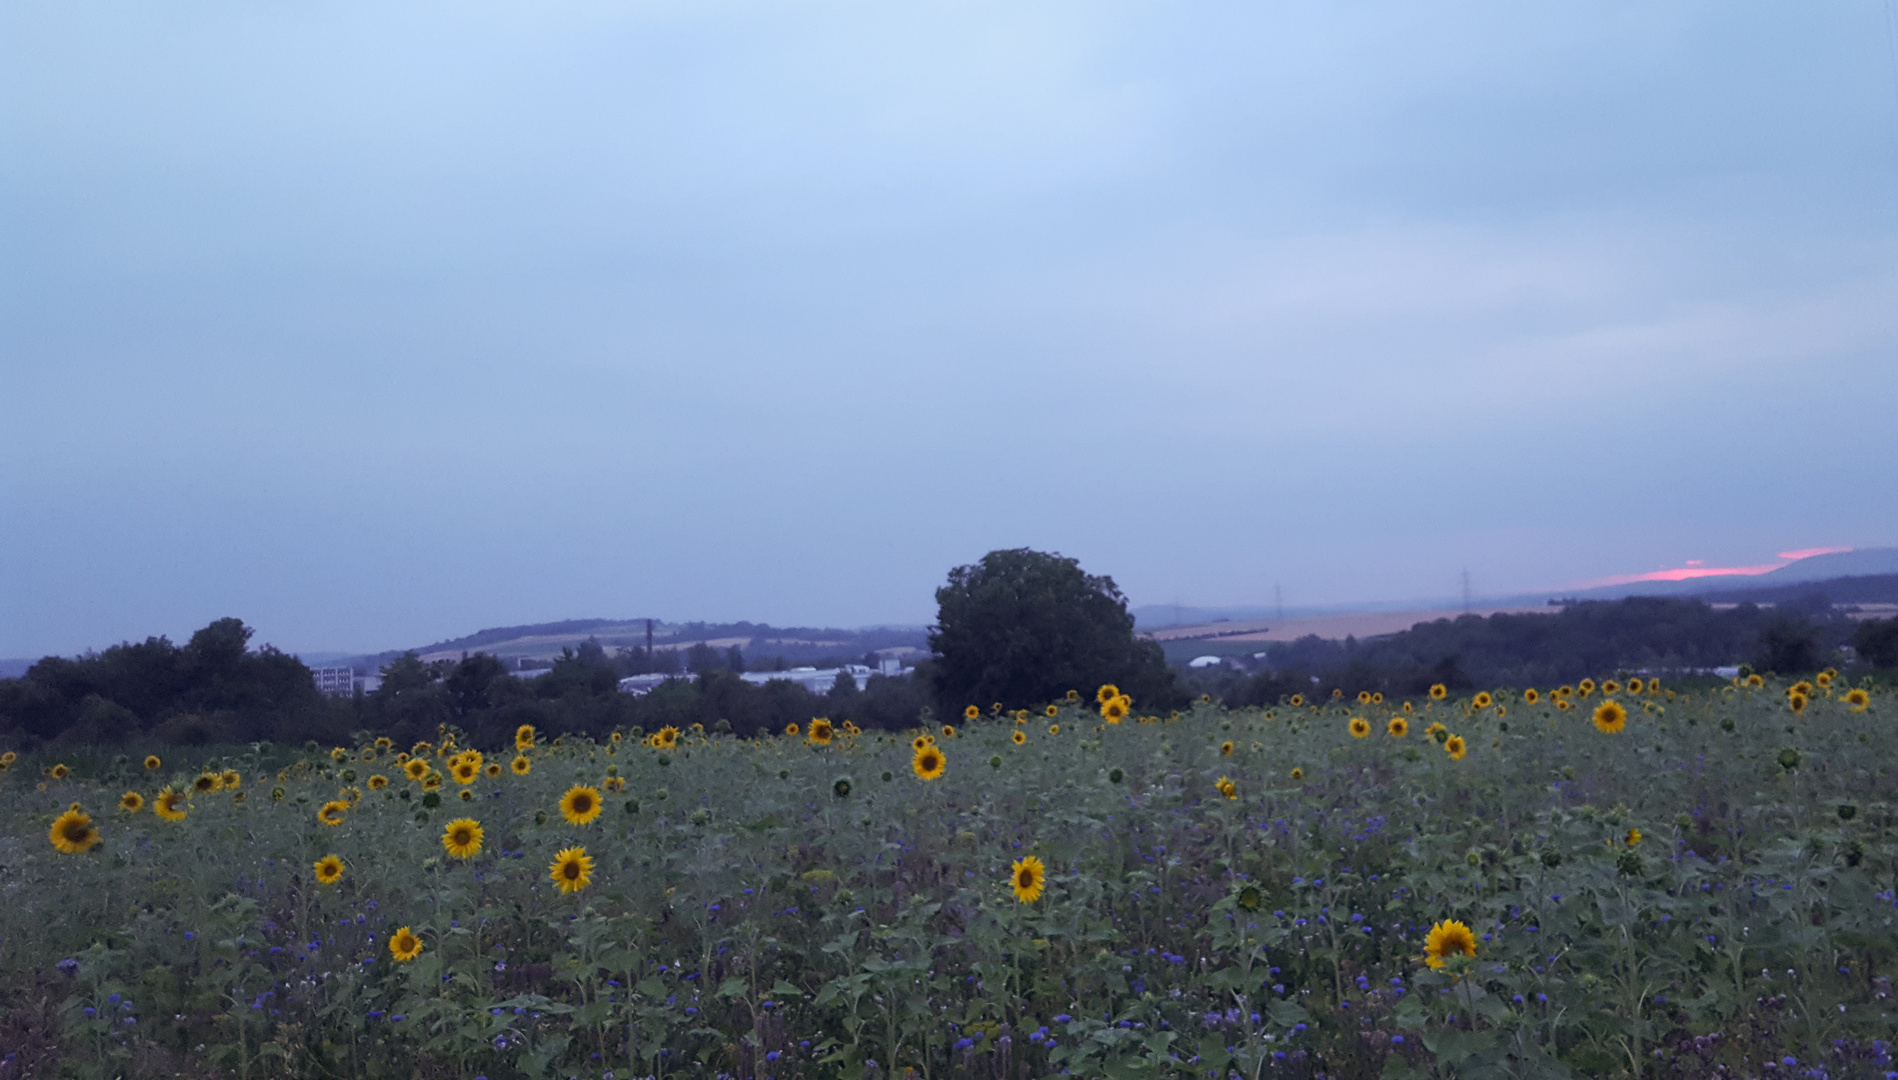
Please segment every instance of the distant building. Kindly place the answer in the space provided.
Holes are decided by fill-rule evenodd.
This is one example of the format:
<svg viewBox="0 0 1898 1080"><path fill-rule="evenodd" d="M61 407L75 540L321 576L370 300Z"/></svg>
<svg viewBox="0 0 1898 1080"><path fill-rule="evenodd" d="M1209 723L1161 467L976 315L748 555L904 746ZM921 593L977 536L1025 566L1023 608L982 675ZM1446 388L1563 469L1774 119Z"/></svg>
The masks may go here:
<svg viewBox="0 0 1898 1080"><path fill-rule="evenodd" d="M794 667L787 670L743 672L738 677L749 684L760 686L776 680L795 682L813 694L828 694L841 673L849 673L861 690L871 675L901 676L905 671L898 658L883 658L875 669L858 663L836 668ZM690 678L686 673L654 673L623 678L617 683L620 692L643 696L668 680Z"/></svg>
<svg viewBox="0 0 1898 1080"><path fill-rule="evenodd" d="M618 691L636 696L643 696L668 680L686 677L671 673L652 673L631 676L618 680Z"/></svg>
<svg viewBox="0 0 1898 1080"><path fill-rule="evenodd" d="M353 667L323 667L310 669L317 690L323 694L331 696L350 696L356 692L356 677Z"/></svg>

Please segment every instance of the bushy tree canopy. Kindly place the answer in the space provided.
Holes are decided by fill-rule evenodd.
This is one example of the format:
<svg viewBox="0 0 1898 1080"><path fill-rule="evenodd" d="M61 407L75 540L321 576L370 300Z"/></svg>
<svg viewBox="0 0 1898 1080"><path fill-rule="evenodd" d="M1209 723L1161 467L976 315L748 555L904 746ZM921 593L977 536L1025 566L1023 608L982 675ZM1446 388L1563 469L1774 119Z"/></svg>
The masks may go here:
<svg viewBox="0 0 1898 1080"><path fill-rule="evenodd" d="M1058 699L1072 688L1090 697L1100 684L1113 683L1134 697L1136 709L1170 708L1184 699L1157 643L1134 637L1134 620L1119 589L1110 577L1085 574L1076 559L1025 549L991 551L979 563L956 567L936 594L940 614L928 640L936 656L934 687L943 708L958 711L965 705L1027 707Z"/></svg>

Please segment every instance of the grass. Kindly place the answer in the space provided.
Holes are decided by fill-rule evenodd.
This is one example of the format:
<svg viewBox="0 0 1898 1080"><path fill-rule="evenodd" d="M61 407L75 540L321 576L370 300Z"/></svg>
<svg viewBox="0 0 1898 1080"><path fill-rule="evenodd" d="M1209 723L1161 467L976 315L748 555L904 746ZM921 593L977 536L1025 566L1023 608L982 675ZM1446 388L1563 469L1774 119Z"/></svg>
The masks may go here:
<svg viewBox="0 0 1898 1080"><path fill-rule="evenodd" d="M136 1076L747 1077L1341 1076L1884 1076L1893 1032L1889 976L1898 954L1898 815L1889 690L1855 712L1835 686L1795 716L1780 685L1626 694L1627 729L1604 735L1587 719L1600 694L1566 712L1500 687L1489 709L1460 700L1410 702L1406 737L1386 733L1405 705L1344 702L1231 712L1207 702L1176 716L1108 725L1079 702L1017 724L1006 714L931 732L949 767L935 782L911 772L913 733L744 741L685 732L674 750L571 738L527 751L532 773L446 784L436 801L366 738L341 759L269 746L177 751L148 773L141 749L20 758L0 783L0 1044L18 1047L0 1075ZM182 823L116 810L119 796L230 769L242 786L195 796ZM56 852L46 830L75 801L93 818L103 842L79 856ZM1422 956L1430 927L1453 919L1471 927L1477 951L1432 968ZM587 887L564 894L549 876L557 852L575 846L595 860ZM601 790L605 812L584 826L562 819L561 795L580 783ZM1046 892L1032 904L1015 899L1010 868L1031 853L1047 864ZM440 840L450 820L482 824L479 855L452 859ZM361 792L340 826L318 823L322 804ZM421 939L420 955L400 962L388 945L402 926ZM1425 729L1440 722L1470 747L1457 761ZM340 882L317 884L315 862L334 854L345 864Z"/></svg>

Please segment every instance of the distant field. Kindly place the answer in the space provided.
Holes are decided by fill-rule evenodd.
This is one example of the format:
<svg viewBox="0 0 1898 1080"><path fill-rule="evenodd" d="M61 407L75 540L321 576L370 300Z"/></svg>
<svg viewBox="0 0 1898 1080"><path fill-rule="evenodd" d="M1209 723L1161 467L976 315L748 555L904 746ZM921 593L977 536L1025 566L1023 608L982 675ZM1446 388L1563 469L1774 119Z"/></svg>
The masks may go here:
<svg viewBox="0 0 1898 1080"><path fill-rule="evenodd" d="M1284 619L1216 622L1154 630L1146 634L1162 644L1170 661L1197 655L1235 655L1261 651L1270 643L1294 641L1308 635L1341 640L1349 636L1364 638L1404 631L1418 623L1470 614L1485 617L1498 613L1519 614L1554 613L1558 608L1544 607L1479 607L1466 612L1462 608L1340 613L1291 617Z"/></svg>

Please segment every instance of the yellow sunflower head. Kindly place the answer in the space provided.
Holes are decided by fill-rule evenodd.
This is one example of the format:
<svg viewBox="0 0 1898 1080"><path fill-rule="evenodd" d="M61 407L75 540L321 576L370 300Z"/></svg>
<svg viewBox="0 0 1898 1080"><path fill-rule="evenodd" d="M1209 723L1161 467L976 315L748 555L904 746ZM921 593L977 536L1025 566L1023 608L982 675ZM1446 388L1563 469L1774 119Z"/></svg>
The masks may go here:
<svg viewBox="0 0 1898 1080"><path fill-rule="evenodd" d="M1523 699L1526 704L1533 705L1538 703L1540 699L1539 692L1534 688L1530 688L1524 691Z"/></svg>
<svg viewBox="0 0 1898 1080"><path fill-rule="evenodd" d="M603 807L600 794L595 788L585 785L575 785L567 790L560 800L559 809L564 819L571 825L584 825L593 821L601 814Z"/></svg>
<svg viewBox="0 0 1898 1080"><path fill-rule="evenodd" d="M563 894L570 894L585 888L590 883L593 860L587 853L584 847L574 847L561 850L550 867L550 876Z"/></svg>
<svg viewBox="0 0 1898 1080"><path fill-rule="evenodd" d="M530 760L525 755L518 755L510 762L510 769L516 775L524 776L529 774L532 768Z"/></svg>
<svg viewBox="0 0 1898 1080"><path fill-rule="evenodd" d="M1080 694L1078 690L1071 689L1066 692L1065 699L1070 702L1075 702L1080 700Z"/></svg>
<svg viewBox="0 0 1898 1080"><path fill-rule="evenodd" d="M940 749L933 745L929 745L917 750L912 760L912 770L916 776L925 781L932 781L942 776L946 769L946 757Z"/></svg>
<svg viewBox="0 0 1898 1080"><path fill-rule="evenodd" d="M488 762L483 766L482 771L484 775L490 778L497 778L502 775L503 769L499 762Z"/></svg>
<svg viewBox="0 0 1898 1080"><path fill-rule="evenodd" d="M407 925L397 930L389 939L389 948L394 960L398 962L406 962L415 959L423 950L423 942Z"/></svg>
<svg viewBox="0 0 1898 1080"><path fill-rule="evenodd" d="M419 781L425 778L431 769L426 760L419 758L413 758L403 763L403 771L410 780Z"/></svg>
<svg viewBox="0 0 1898 1080"><path fill-rule="evenodd" d="M1445 750L1453 760L1462 760L1467 752L1467 745L1464 739L1459 735L1451 735L1443 743Z"/></svg>
<svg viewBox="0 0 1898 1080"><path fill-rule="evenodd" d="M163 820L175 822L184 820L187 815L187 796L185 792L175 790L168 785L155 796L153 802L153 811Z"/></svg>
<svg viewBox="0 0 1898 1080"><path fill-rule="evenodd" d="M479 822L471 818L463 818L450 821L445 828L441 838L442 845L450 856L461 859L471 858L481 851L485 832Z"/></svg>
<svg viewBox="0 0 1898 1080"><path fill-rule="evenodd" d="M55 819L49 831L49 841L59 852L70 854L84 853L103 841L98 830L92 826L90 817L75 806Z"/></svg>
<svg viewBox="0 0 1898 1080"><path fill-rule="evenodd" d="M1638 845L1642 842L1643 836L1638 828L1632 828L1627 831L1624 839L1627 845L1632 846Z"/></svg>
<svg viewBox="0 0 1898 1080"><path fill-rule="evenodd" d="M524 750L530 748L534 745L536 734L534 726L530 724L521 724L515 732L515 742L517 749Z"/></svg>
<svg viewBox="0 0 1898 1080"><path fill-rule="evenodd" d="M349 806L347 802L340 800L332 800L325 803L318 812L317 816L319 821L324 825L334 827L342 825L346 819Z"/></svg>
<svg viewBox="0 0 1898 1080"><path fill-rule="evenodd" d="M1492 696L1488 691L1483 691L1476 694L1472 700L1472 704L1476 709L1488 708L1493 702Z"/></svg>
<svg viewBox="0 0 1898 1080"><path fill-rule="evenodd" d="M1582 697L1587 697L1593 694L1598 686L1592 678L1584 678L1577 685L1577 691Z"/></svg>
<svg viewBox="0 0 1898 1080"><path fill-rule="evenodd" d="M1428 693L1430 698L1434 700L1443 700L1447 695L1447 688L1445 684L1438 683L1431 686Z"/></svg>
<svg viewBox="0 0 1898 1080"><path fill-rule="evenodd" d="M1353 738L1365 738L1371 734L1371 724L1363 717L1354 717L1349 722L1349 732Z"/></svg>
<svg viewBox="0 0 1898 1080"><path fill-rule="evenodd" d="M451 772L459 784L465 785L472 784L479 776L479 767L472 762L462 759L451 766Z"/></svg>
<svg viewBox="0 0 1898 1080"><path fill-rule="evenodd" d="M1222 743L1219 748L1221 756L1231 756L1234 752L1236 748L1234 741L1229 740Z"/></svg>
<svg viewBox="0 0 1898 1080"><path fill-rule="evenodd" d="M422 780L422 786L425 791L437 791L444 785L444 778L440 772L430 768Z"/></svg>
<svg viewBox="0 0 1898 1080"><path fill-rule="evenodd" d="M373 745L376 750L380 752L385 752L391 749L393 745L392 740L386 736L379 736L373 741Z"/></svg>
<svg viewBox="0 0 1898 1080"><path fill-rule="evenodd" d="M1793 693L1788 696L1788 706L1794 714L1802 714L1809 702L1806 695L1799 693Z"/></svg>
<svg viewBox="0 0 1898 1080"><path fill-rule="evenodd" d="M1103 705L1121 695L1118 687L1112 684L1105 684L1097 689L1096 700L1098 705Z"/></svg>
<svg viewBox="0 0 1898 1080"><path fill-rule="evenodd" d="M1869 707L1870 699L1869 693L1861 688L1853 688L1844 695L1844 701L1856 712L1863 712Z"/></svg>
<svg viewBox="0 0 1898 1080"><path fill-rule="evenodd" d="M319 884L326 885L334 884L341 879L344 873L344 864L339 856L332 854L318 859L313 865L315 879Z"/></svg>
<svg viewBox="0 0 1898 1080"><path fill-rule="evenodd" d="M831 721L826 718L816 718L811 721L808 739L814 745L827 745L834 739L834 731Z"/></svg>
<svg viewBox="0 0 1898 1080"><path fill-rule="evenodd" d="M798 737L801 733L801 728L795 721L787 724L784 730L784 734L788 737Z"/></svg>
<svg viewBox="0 0 1898 1080"><path fill-rule="evenodd" d="M138 813L143 809L144 803L143 795L135 791L128 791L122 795L119 803L121 810L131 813Z"/></svg>
<svg viewBox="0 0 1898 1080"><path fill-rule="evenodd" d="M193 781L193 789L195 793L202 794L216 793L221 785L221 779L219 775L204 772Z"/></svg>
<svg viewBox="0 0 1898 1080"><path fill-rule="evenodd" d="M913 738L911 744L913 751L919 751L926 747L934 744L934 736L924 733Z"/></svg>
<svg viewBox="0 0 1898 1080"><path fill-rule="evenodd" d="M1289 704L1293 707L1302 707L1306 701L1301 694L1293 694L1289 700Z"/></svg>
<svg viewBox="0 0 1898 1080"><path fill-rule="evenodd" d="M220 778L220 785L223 790L235 790L241 786L241 774L235 770L226 770Z"/></svg>
<svg viewBox="0 0 1898 1080"><path fill-rule="evenodd" d="M1109 724L1118 724L1122 722L1129 712L1124 698L1117 696L1101 706L1100 711L1101 715Z"/></svg>
<svg viewBox="0 0 1898 1080"><path fill-rule="evenodd" d="M978 719L981 714L981 710L974 704L966 705L962 715L965 721L972 721Z"/></svg>
<svg viewBox="0 0 1898 1080"><path fill-rule="evenodd" d="M1629 694L1640 694L1644 692L1645 688L1645 682L1639 677L1630 677L1627 682L1626 689Z"/></svg>
<svg viewBox="0 0 1898 1080"><path fill-rule="evenodd" d="M1290 776L1293 781L1302 781L1305 775L1304 770L1299 767L1294 767L1291 771Z"/></svg>
<svg viewBox="0 0 1898 1080"><path fill-rule="evenodd" d="M1236 783L1228 777L1222 776L1215 783L1215 787L1223 797L1229 800L1237 800Z"/></svg>
<svg viewBox="0 0 1898 1080"><path fill-rule="evenodd" d="M1405 718L1398 716L1391 718L1387 724L1387 731L1390 736L1400 738L1406 737L1408 732L1408 724Z"/></svg>
<svg viewBox="0 0 1898 1080"><path fill-rule="evenodd" d="M1043 710L1046 717L1052 718L1058 715L1059 711L1059 707L1054 704L1048 704Z"/></svg>
<svg viewBox="0 0 1898 1080"><path fill-rule="evenodd" d="M144 766L147 771L156 771L162 767L162 760L156 755L148 755L144 760Z"/></svg>
<svg viewBox="0 0 1898 1080"><path fill-rule="evenodd" d="M1475 957L1476 951L1476 940L1470 928L1460 921L1446 920L1434 925L1426 936L1425 949L1425 960L1432 969L1445 967L1446 957L1457 956Z"/></svg>
<svg viewBox="0 0 1898 1080"><path fill-rule="evenodd" d="M1025 733L1019 729L1011 733L1011 741L1018 746L1023 745L1027 741Z"/></svg>
<svg viewBox="0 0 1898 1080"><path fill-rule="evenodd" d="M1051 735L1059 735L1060 731L1060 725L1058 723L1049 725L1048 733Z"/></svg>
<svg viewBox="0 0 1898 1080"><path fill-rule="evenodd" d="M1618 702L1606 699L1594 711L1592 718L1594 724L1598 730L1604 733L1618 733L1625 728L1627 720L1627 710Z"/></svg>
<svg viewBox="0 0 1898 1080"><path fill-rule="evenodd" d="M1010 874L1010 884L1016 898L1020 903L1031 903L1039 899L1043 892L1046 880L1045 864L1036 856L1028 855L1013 862Z"/></svg>

